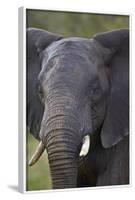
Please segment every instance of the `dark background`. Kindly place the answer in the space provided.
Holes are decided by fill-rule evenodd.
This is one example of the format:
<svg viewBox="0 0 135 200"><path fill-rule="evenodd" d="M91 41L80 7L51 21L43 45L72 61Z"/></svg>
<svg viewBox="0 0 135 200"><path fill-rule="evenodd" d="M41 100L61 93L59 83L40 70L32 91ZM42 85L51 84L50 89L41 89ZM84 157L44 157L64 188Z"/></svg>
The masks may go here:
<svg viewBox="0 0 135 200"><path fill-rule="evenodd" d="M114 29L124 28L128 28L129 26L129 17L127 16L116 15L104 14L79 13L71 12L47 11L43 10L35 10L27 9L26 15L27 19L27 27L32 27L44 29L50 32L57 33L63 35L64 37L77 36L86 37L90 38L94 34L100 32L110 31ZM46 152L45 152L41 159L34 166L30 167L27 168L27 190L36 190L51 189L51 183L50 174ZM28 132L27 143L27 159L29 160L36 147L38 143Z"/></svg>

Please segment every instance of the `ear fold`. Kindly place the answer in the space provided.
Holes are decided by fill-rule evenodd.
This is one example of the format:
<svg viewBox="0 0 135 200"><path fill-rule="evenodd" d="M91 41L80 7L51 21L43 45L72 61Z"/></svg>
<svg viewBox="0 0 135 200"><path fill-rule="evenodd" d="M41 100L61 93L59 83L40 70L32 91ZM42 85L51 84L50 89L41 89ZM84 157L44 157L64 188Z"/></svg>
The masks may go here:
<svg viewBox="0 0 135 200"><path fill-rule="evenodd" d="M28 40L29 40L34 44L38 51L42 51L44 49L54 41L60 40L63 37L60 35L58 35L44 30L40 29L32 28L28 28L27 31L27 36ZM29 44L29 41L28 42Z"/></svg>
<svg viewBox="0 0 135 200"><path fill-rule="evenodd" d="M41 68L41 62L38 54L54 41L61 39L61 36L39 29L32 28L28 28L27 30L26 37L26 54L27 76L27 125L29 128L31 133L39 140L39 136L40 124L41 123L44 110L44 105L42 105L39 99L38 94L38 81L37 77L40 72Z"/></svg>
<svg viewBox="0 0 135 200"><path fill-rule="evenodd" d="M125 136L129 134L129 31L126 29L122 29L114 31L105 33L97 35L93 38L97 41L103 46L110 49L112 52L112 56L108 63L109 74L110 90L106 114L102 128L101 133L101 140L104 147L107 148L112 146L118 143Z"/></svg>

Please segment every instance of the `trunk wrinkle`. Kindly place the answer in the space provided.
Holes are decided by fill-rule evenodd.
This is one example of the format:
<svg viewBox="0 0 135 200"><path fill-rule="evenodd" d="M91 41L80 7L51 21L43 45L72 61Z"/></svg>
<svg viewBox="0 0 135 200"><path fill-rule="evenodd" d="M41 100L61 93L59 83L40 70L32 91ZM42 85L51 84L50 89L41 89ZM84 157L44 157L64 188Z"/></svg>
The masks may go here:
<svg viewBox="0 0 135 200"><path fill-rule="evenodd" d="M45 122L46 126L48 126L52 123L56 121L57 117L59 119L57 120L62 120L64 118L69 118L75 120L78 124L78 120L75 116L71 115L66 114L68 115L61 114L57 114L55 115L49 116Z"/></svg>

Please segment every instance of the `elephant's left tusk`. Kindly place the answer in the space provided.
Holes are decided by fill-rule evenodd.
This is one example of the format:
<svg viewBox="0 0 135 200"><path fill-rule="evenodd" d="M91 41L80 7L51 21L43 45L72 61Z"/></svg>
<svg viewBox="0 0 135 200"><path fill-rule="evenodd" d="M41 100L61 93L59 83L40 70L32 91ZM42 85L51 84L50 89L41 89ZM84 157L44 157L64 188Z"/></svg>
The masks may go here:
<svg viewBox="0 0 135 200"><path fill-rule="evenodd" d="M84 135L82 147L80 152L79 156L86 156L89 150L90 146L90 137L91 136L87 135L85 137Z"/></svg>
<svg viewBox="0 0 135 200"><path fill-rule="evenodd" d="M29 166L31 166L35 164L39 159L43 153L45 149L45 146L42 141L41 141L38 146L35 152L31 158L29 162Z"/></svg>

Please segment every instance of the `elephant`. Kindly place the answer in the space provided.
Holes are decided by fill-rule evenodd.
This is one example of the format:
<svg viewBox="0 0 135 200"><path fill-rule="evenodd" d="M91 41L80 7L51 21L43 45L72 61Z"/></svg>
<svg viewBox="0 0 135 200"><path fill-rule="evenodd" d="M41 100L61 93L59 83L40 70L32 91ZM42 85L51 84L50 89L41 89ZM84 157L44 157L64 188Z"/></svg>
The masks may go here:
<svg viewBox="0 0 135 200"><path fill-rule="evenodd" d="M49 32L43 29L31 28L27 28L26 33L26 94L27 126L30 132L39 142L39 144L29 163L29 167L35 164L46 149L49 163L53 189L60 189L82 187L87 187L115 185L124 185L129 184L129 96L129 30L125 28L98 33L89 38L77 37L69 37L65 38L61 35Z"/></svg>

